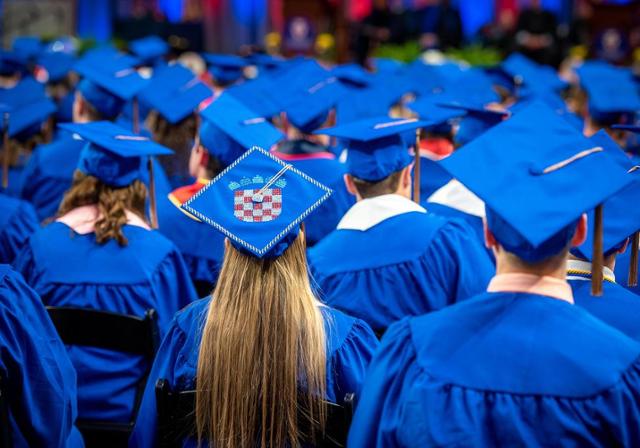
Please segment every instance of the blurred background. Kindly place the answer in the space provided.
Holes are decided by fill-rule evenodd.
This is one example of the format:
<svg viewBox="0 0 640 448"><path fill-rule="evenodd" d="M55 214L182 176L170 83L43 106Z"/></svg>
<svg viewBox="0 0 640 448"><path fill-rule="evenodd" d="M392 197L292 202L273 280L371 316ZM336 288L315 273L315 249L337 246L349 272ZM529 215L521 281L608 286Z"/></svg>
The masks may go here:
<svg viewBox="0 0 640 448"><path fill-rule="evenodd" d="M45 39L63 35L80 37L80 47L91 47L107 40L121 46L128 40L155 34L167 39L176 55L189 50L215 52L246 53L259 49L275 54L291 55L304 54L339 62L354 60L364 65L370 56L389 57L409 61L428 50L437 50L475 65L488 65L498 62L504 55L517 50L539 62L557 66L568 56L575 55L582 58L595 57L619 64L626 64L640 60L640 2L634 0L0 0L2 42L6 49L17 35L37 35Z"/></svg>

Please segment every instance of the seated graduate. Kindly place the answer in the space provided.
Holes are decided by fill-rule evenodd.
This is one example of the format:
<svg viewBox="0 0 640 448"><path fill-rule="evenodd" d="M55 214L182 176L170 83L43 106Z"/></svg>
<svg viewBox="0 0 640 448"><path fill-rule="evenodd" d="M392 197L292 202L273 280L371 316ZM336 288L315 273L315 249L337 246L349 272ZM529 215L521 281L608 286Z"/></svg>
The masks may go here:
<svg viewBox="0 0 640 448"><path fill-rule="evenodd" d="M76 373L39 296L26 284L21 276L7 265L0 265L0 350L2 354L0 365L3 400L7 403L10 426L2 429L3 437L8 435L10 447L83 447L83 440L75 425L77 414Z"/></svg>
<svg viewBox="0 0 640 448"><path fill-rule="evenodd" d="M445 219L429 213L421 206L411 201L412 174L412 156L408 153L412 142L406 142L402 137L408 133L415 136L415 130L427 124L413 119L393 119L381 117L356 122L322 132L345 139L348 152L346 183L349 190L359 200L341 220L336 230L309 251L311 271L319 286L321 298L328 304L368 322L376 332L382 332L392 323L408 315L419 315L439 309L483 291L495 270L485 249L472 229L463 221Z"/></svg>
<svg viewBox="0 0 640 448"><path fill-rule="evenodd" d="M72 109L73 123L86 123L104 120L113 120L121 113L125 100L133 89L139 88L142 80L131 68L131 64L136 61L129 57L118 57L114 55L101 58L88 56L77 62L75 69L84 77L77 86ZM86 143L72 133L60 130L55 140L51 143L37 147L23 172L21 197L32 203L41 221L54 217L64 194L71 186L75 169L82 150Z"/></svg>
<svg viewBox="0 0 640 448"><path fill-rule="evenodd" d="M15 262L27 281L40 295L46 305L88 308L142 317L149 308L156 310L160 333L164 334L172 317L177 311L197 298L180 253L172 243L156 231L151 231L145 216L147 189L141 180L148 156L169 153L167 149L106 121L81 124L64 124L60 126L79 135L85 142L71 189L64 196L56 221L33 234ZM148 366L142 357L92 347L68 346L69 355L79 374L79 416L84 419L125 422L131 419L136 385Z"/></svg>
<svg viewBox="0 0 640 448"><path fill-rule="evenodd" d="M34 71L34 77L40 82L46 85L46 90L51 99L56 103L57 109L54 117L57 123L68 122L72 120L72 112L75 95L75 85L77 78L71 71L77 60L73 54L67 52L50 50L43 52L37 59ZM48 45L54 45L59 43L55 41Z"/></svg>
<svg viewBox="0 0 640 448"><path fill-rule="evenodd" d="M355 201L346 189L343 179L345 172L344 166L330 150L327 137L312 134L317 131L333 124L335 113L334 107L340 97L345 95L346 91L332 74L314 62L304 63L291 72L289 76L303 77L304 81L292 87L288 85L288 77L279 81L286 120L285 129L288 138L275 149L274 154L315 179L331 188L335 193L305 220L308 247L312 247L328 234L334 230L342 217Z"/></svg>
<svg viewBox="0 0 640 448"><path fill-rule="evenodd" d="M39 228L39 221L33 208L28 202L0 193L0 264L11 264L32 233Z"/></svg>
<svg viewBox="0 0 640 448"><path fill-rule="evenodd" d="M179 64L176 64L156 69L152 79L144 89L140 92L139 99L142 105L151 109L146 120L146 125L156 142L173 150L173 154L159 157L159 161L163 168L172 189L178 188L191 183L195 180L189 174L189 163L190 153L197 131L197 117L196 110L202 102L212 97L213 93L210 88L198 79L190 70Z"/></svg>
<svg viewBox="0 0 640 448"><path fill-rule="evenodd" d="M486 240L497 256L497 273L485 293L435 313L402 320L388 330L370 366L349 435L349 447L440 446L562 446L566 445L633 446L640 441L640 404L637 399L640 388L640 345L574 304L571 289L565 278L569 247L583 243L588 229L584 213L628 185L629 179L620 174L620 166L545 105L536 102L443 161L446 169L485 201L487 208ZM568 187L574 182L589 177L590 189Z"/></svg>
<svg viewBox="0 0 640 448"><path fill-rule="evenodd" d="M626 289L622 284L637 284L637 252L634 261L635 276L633 270L625 272L619 284L614 273L617 257L625 252L630 245L629 243L640 229L640 210L636 207L631 206L640 193L640 171L631 170L633 167L623 150L602 130L590 138L594 146L598 146L609 152L620 164L621 174L633 178L632 183L607 200L603 205L604 212L603 225L603 292L602 297L593 297L590 290L593 253L593 242L590 237L579 247L573 248L567 266L567 278L573 290L574 301L598 318L636 340L640 340L640 297ZM595 212L588 213L588 226L595 226Z"/></svg>
<svg viewBox="0 0 640 448"><path fill-rule="evenodd" d="M191 176L197 179L195 183L178 188L168 195L167 199L161 198L158 203L159 230L174 242L182 254L199 296L209 295L215 285L222 263L224 252L224 236L217 232L213 232L197 220L187 215L179 206L200 192L206 184L250 148L255 145L268 149L283 138L283 134L267 121L257 115L227 93L223 93L200 113L200 127L191 153L189 167Z"/></svg>
<svg viewBox="0 0 640 448"><path fill-rule="evenodd" d="M377 346L376 336L365 323L321 304L314 296L310 285L305 254L305 234L300 222L331 194L330 190L305 174L258 148L252 148L183 206L186 211L212 226L227 237L223 266L213 296L194 303L176 316L159 350L150 375L130 445L144 447L157 445L156 380L165 378L175 391L197 389L197 437L213 446L299 446L304 435L323 430L327 401L343 404L346 393L358 393L369 361Z"/></svg>
<svg viewBox="0 0 640 448"><path fill-rule="evenodd" d="M35 146L49 139L50 116L56 111L56 106L46 95L43 86L32 78L24 78L16 86L10 89L0 89L0 129L8 133L8 143L2 146L0 153L2 161L2 183L0 187L1 192L13 197L19 197L22 184L22 174Z"/></svg>

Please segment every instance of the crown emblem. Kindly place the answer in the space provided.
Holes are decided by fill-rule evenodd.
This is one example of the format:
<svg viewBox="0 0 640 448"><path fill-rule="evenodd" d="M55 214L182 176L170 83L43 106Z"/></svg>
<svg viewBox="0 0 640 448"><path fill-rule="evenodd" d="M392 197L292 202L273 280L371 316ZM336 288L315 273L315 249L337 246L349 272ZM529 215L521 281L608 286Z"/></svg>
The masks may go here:
<svg viewBox="0 0 640 448"><path fill-rule="evenodd" d="M247 177L242 178L240 181L232 181L228 183L228 188L232 191L237 190L242 187L254 186L259 188L268 183L270 183L273 177L266 178L258 174L251 178ZM284 188L287 184L286 180L279 176L273 183L273 185L278 188Z"/></svg>

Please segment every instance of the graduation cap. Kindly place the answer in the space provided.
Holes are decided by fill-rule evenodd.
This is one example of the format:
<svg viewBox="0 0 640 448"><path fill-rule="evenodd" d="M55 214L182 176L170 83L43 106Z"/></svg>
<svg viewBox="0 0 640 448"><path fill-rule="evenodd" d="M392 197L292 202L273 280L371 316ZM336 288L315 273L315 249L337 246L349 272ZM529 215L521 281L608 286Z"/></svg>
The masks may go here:
<svg viewBox="0 0 640 448"><path fill-rule="evenodd" d="M24 71L26 67L25 61L20 55L13 51L0 50L0 76L11 76L17 73L20 73Z"/></svg>
<svg viewBox="0 0 640 448"><path fill-rule="evenodd" d="M510 111L499 111L493 110L474 104L454 102L442 102L439 106L461 111L466 111L464 117L460 120L458 129L454 136L454 143L459 146L467 144L491 128L510 116Z"/></svg>
<svg viewBox="0 0 640 448"><path fill-rule="evenodd" d="M225 166L229 165L247 150L254 146L265 148L271 148L276 143L284 138L284 134L277 129L263 117L261 117L230 95L224 93L199 113L203 119L199 132L201 144Z"/></svg>
<svg viewBox="0 0 640 448"><path fill-rule="evenodd" d="M269 259L280 257L297 237L301 222L332 194L331 190L297 169L258 147L248 150L182 206L185 211L212 226L227 237L236 248L258 258Z"/></svg>
<svg viewBox="0 0 640 448"><path fill-rule="evenodd" d="M94 176L107 185L116 188L126 187L135 181L144 179L144 158L149 158L147 165L149 172L151 218L153 227L157 229L157 220L155 196L155 184L153 176L153 163L150 156L173 155L172 151L146 137L137 135L108 121L100 121L82 124L59 124L60 128L78 135L88 142L81 152L77 169L87 175Z"/></svg>
<svg viewBox="0 0 640 448"><path fill-rule="evenodd" d="M596 225L594 231L593 295L601 295L602 270L601 219L603 202L630 183L630 179L620 176L620 167L602 147L595 145L543 103L535 102L511 118L496 126L440 162L441 166L485 202L488 226L502 246L527 262L537 262L559 253L567 246L575 231L575 224L583 213L597 208ZM581 186L586 178L589 182L589 189Z"/></svg>
<svg viewBox="0 0 640 448"><path fill-rule="evenodd" d="M76 58L72 54L61 52L47 52L42 54L37 58L36 67L34 71L34 77L41 83L57 82L63 79L72 69L76 62Z"/></svg>
<svg viewBox="0 0 640 448"><path fill-rule="evenodd" d="M151 62L162 57L168 53L170 48L168 44L160 37L152 35L140 39L134 40L129 43L129 48L131 52L143 61L147 62Z"/></svg>
<svg viewBox="0 0 640 448"><path fill-rule="evenodd" d="M347 172L357 178L370 182L377 182L406 167L415 159L419 160L419 151L415 150L413 158L409 151L409 147L415 142L407 137L409 133L415 134L416 130L430 125L429 123L415 119L395 119L387 117L376 117L318 131L315 133L328 135L346 140L347 154ZM419 187L419 171L415 171L414 186L417 177ZM415 196L413 200L420 200Z"/></svg>
<svg viewBox="0 0 640 448"><path fill-rule="evenodd" d="M349 63L336 66L331 70L331 74L337 78L347 87L357 88L366 86L370 84L372 75L361 66L354 63Z"/></svg>
<svg viewBox="0 0 640 448"><path fill-rule="evenodd" d="M622 247L629 237L633 237L635 248L632 244L632 261L628 281L631 286L635 286L637 282L638 242L638 231L640 231L640 208L632 206L640 195L640 170L636 169L630 159L624 152L608 135L605 130L601 130L589 139L596 145L601 147L620 165L620 175L629 176L632 180L630 184L606 200L603 205L604 216L603 229L603 252L605 257L618 250ZM593 239L590 233L584 244L571 250L574 255L590 261L593 259ZM595 218L595 212L591 210L588 214L588 221L590 226L594 224Z"/></svg>
<svg viewBox="0 0 640 448"><path fill-rule="evenodd" d="M271 71L278 68L282 67L286 63L286 59L280 57L265 53L252 53L246 57L246 61L251 65L257 66L260 71Z"/></svg>
<svg viewBox="0 0 640 448"><path fill-rule="evenodd" d="M204 54L203 57L210 67L210 72L214 79L221 84L225 85L235 82L243 77L243 70L248 64L244 59L236 55L218 54Z"/></svg>
<svg viewBox="0 0 640 448"><path fill-rule="evenodd" d="M274 97L273 93L277 91L275 82L267 75L263 75L255 79L234 85L226 89L225 93L231 95L242 102L246 105L250 105L251 109L263 117L268 118L278 115L282 110L282 106L278 100Z"/></svg>
<svg viewBox="0 0 640 448"><path fill-rule="evenodd" d="M448 123L454 120L464 117L467 113L466 109L443 106L443 104L453 103L456 98L446 93L419 97L414 101L407 104L407 108L417 114L419 118L435 125L443 125L435 127L444 130L449 130L450 127Z"/></svg>
<svg viewBox="0 0 640 448"><path fill-rule="evenodd" d="M511 77L515 85L525 85L527 89L541 91L547 90L556 91L564 89L568 87L568 83L560 78L551 67L540 65L519 53L513 53L507 59L502 62L501 67L503 71Z"/></svg>
<svg viewBox="0 0 640 448"><path fill-rule="evenodd" d="M156 110L171 124L176 124L194 112L201 102L213 95L212 90L197 78L190 70L179 64L175 64L158 69L148 85L140 93L139 97L141 102Z"/></svg>
<svg viewBox="0 0 640 448"><path fill-rule="evenodd" d="M11 50L21 55L25 60L30 61L40 54L43 49L43 45L41 39L36 36L22 36L14 39Z"/></svg>

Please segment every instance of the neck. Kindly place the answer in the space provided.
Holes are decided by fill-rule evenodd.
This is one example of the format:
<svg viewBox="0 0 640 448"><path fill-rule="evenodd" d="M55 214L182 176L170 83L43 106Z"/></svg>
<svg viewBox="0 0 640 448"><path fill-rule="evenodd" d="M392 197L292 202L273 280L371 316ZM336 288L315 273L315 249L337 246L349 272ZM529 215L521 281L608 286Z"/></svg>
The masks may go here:
<svg viewBox="0 0 640 448"><path fill-rule="evenodd" d="M616 262L616 254L612 254L604 258L603 266L613 271L615 270ZM570 254L569 257L570 260L583 261L581 262L591 263L590 261L579 258L574 256Z"/></svg>
<svg viewBox="0 0 640 448"><path fill-rule="evenodd" d="M499 249L496 254L496 275L519 273L541 276L551 277L564 280L566 276L567 266L566 268L567 256L557 256L539 263L530 264L523 261L514 255Z"/></svg>

